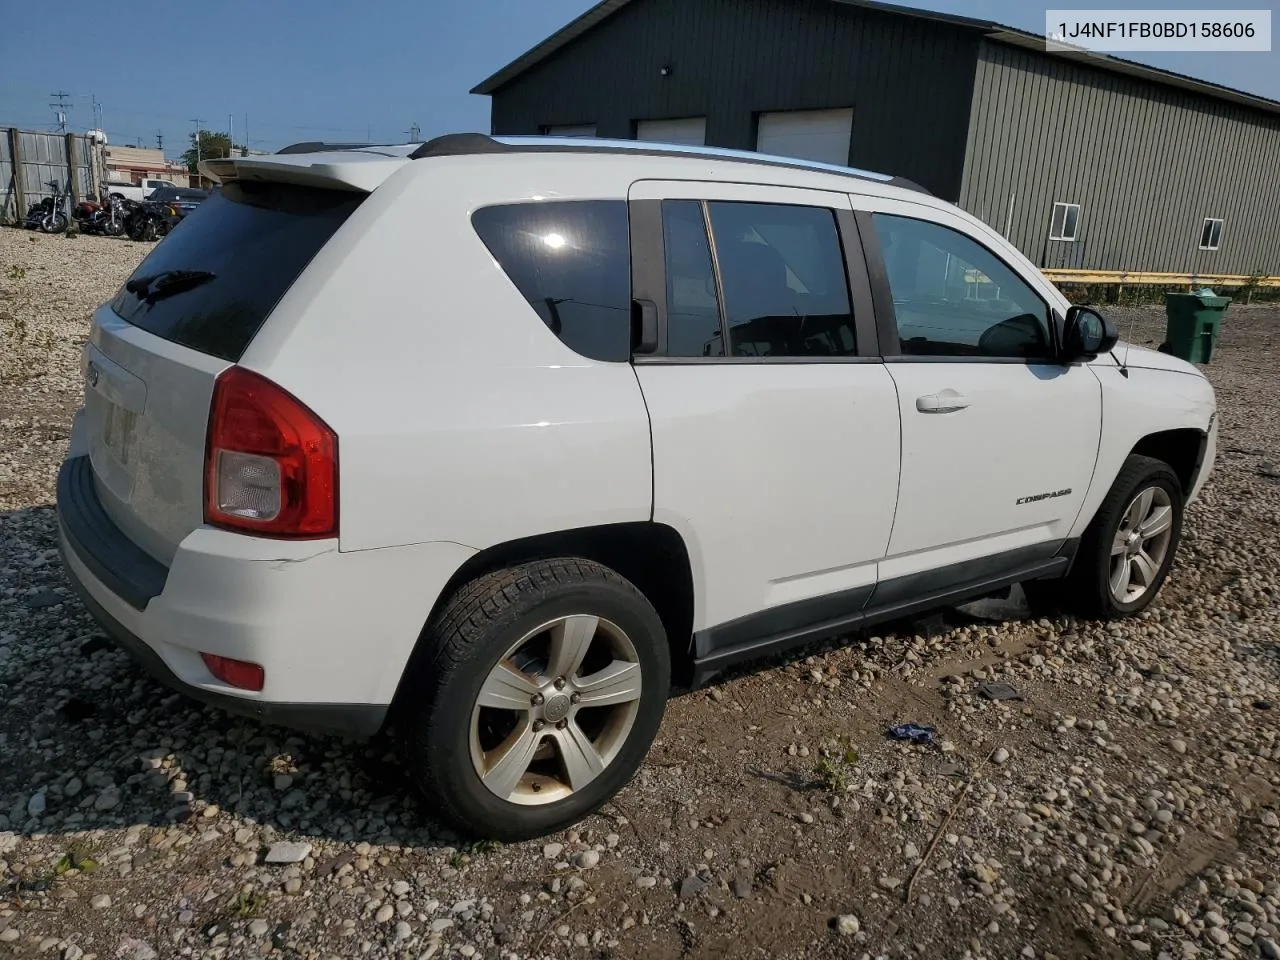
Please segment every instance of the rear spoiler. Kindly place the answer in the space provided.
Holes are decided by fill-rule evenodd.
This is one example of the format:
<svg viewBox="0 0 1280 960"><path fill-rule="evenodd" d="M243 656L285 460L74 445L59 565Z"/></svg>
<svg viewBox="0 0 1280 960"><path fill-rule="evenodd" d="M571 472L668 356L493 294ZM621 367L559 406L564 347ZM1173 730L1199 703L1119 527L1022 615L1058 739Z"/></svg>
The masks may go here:
<svg viewBox="0 0 1280 960"><path fill-rule="evenodd" d="M369 193L377 188L388 176L407 162L405 158L373 153L355 154L338 150L333 152L281 154L203 160L197 165L201 174L219 183L238 181L277 182Z"/></svg>

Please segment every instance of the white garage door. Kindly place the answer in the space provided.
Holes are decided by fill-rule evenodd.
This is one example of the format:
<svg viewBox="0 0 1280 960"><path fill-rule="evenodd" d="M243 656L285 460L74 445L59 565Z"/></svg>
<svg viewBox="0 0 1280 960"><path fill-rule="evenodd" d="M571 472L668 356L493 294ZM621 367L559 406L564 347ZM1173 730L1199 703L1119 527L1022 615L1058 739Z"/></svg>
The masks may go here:
<svg viewBox="0 0 1280 960"><path fill-rule="evenodd" d="M651 120L637 122L637 140L646 141L656 141L675 144L700 146L705 144L706 117L701 117L667 120Z"/></svg>
<svg viewBox="0 0 1280 960"><path fill-rule="evenodd" d="M548 126L544 128L545 135L563 137L596 137L596 126L592 124L576 125Z"/></svg>
<svg viewBox="0 0 1280 960"><path fill-rule="evenodd" d="M852 109L825 110L764 113L759 116L757 150L762 153L800 158L845 166L849 163L852 117Z"/></svg>

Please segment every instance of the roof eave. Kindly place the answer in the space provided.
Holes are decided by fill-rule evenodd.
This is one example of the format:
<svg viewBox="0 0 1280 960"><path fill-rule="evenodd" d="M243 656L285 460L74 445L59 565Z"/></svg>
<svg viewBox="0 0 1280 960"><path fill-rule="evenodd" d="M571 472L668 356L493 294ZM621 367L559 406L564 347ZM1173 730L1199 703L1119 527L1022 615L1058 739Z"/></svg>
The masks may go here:
<svg viewBox="0 0 1280 960"><path fill-rule="evenodd" d="M534 46L469 91L473 94L489 95L570 41L576 38L632 1L630 0L603 0L550 36Z"/></svg>
<svg viewBox="0 0 1280 960"><path fill-rule="evenodd" d="M1159 84L1200 94L1270 113L1280 115L1280 102L1221 85L1132 61L1081 48L1069 50L1047 49L1044 37L1012 28L1000 27L985 35L989 40L1030 49L1053 56L1117 73L1146 79Z"/></svg>
<svg viewBox="0 0 1280 960"><path fill-rule="evenodd" d="M1043 36L989 21L902 6L877 0L835 0L843 5L942 23L979 32L987 39L1032 49L1065 59L1090 64L1102 69L1137 77L1275 114L1280 114L1280 103L1242 91L1131 61L1083 50L1073 51L1048 50ZM524 72L558 51L634 0L603 0L577 18L512 61L471 90L472 94L491 95Z"/></svg>

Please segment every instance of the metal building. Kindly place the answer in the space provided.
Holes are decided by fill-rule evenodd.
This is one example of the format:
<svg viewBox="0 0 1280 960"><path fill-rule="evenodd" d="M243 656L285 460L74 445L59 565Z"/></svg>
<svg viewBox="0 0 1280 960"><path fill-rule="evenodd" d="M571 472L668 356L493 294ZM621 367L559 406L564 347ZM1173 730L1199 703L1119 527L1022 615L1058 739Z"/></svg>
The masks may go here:
<svg viewBox="0 0 1280 960"><path fill-rule="evenodd" d="M860 0L605 0L473 89L491 97L493 134L555 134L660 140L759 150L882 171L911 179L986 220L1042 268L1208 275L1280 274L1280 103L1097 53L1047 52L1042 37L989 22Z"/></svg>

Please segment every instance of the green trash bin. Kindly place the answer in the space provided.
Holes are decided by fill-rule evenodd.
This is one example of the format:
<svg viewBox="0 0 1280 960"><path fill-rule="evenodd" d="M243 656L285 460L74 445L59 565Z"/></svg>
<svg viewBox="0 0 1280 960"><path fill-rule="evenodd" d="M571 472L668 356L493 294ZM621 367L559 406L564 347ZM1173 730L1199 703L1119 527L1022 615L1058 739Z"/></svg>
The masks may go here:
<svg viewBox="0 0 1280 960"><path fill-rule="evenodd" d="M1189 362L1206 364L1210 362L1218 338L1221 321L1232 298L1214 295L1211 291L1204 290L1191 294L1175 293L1166 294L1166 306L1167 324L1164 351Z"/></svg>

